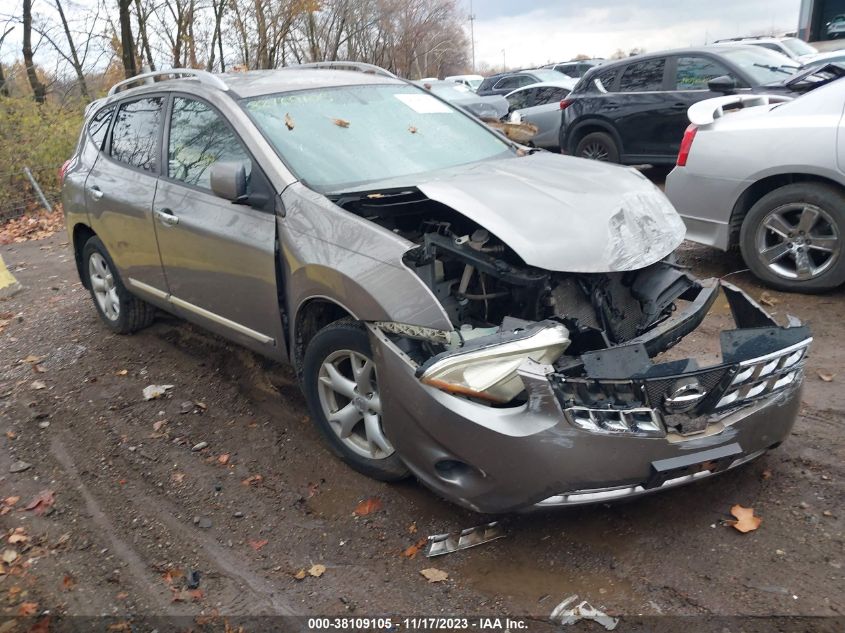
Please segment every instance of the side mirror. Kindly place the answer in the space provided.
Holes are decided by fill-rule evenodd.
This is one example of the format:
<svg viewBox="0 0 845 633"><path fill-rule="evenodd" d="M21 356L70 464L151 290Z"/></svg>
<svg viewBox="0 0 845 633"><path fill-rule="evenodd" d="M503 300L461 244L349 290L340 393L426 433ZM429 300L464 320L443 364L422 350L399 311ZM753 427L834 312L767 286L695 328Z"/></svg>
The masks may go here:
<svg viewBox="0 0 845 633"><path fill-rule="evenodd" d="M242 203L247 201L247 186L246 171L244 165L239 162L218 162L212 165L210 175L210 183L212 191L218 197L229 200L236 203Z"/></svg>
<svg viewBox="0 0 845 633"><path fill-rule="evenodd" d="M732 94L736 88L736 81L731 77L726 75L713 78L708 83L708 89L712 92L727 94Z"/></svg>

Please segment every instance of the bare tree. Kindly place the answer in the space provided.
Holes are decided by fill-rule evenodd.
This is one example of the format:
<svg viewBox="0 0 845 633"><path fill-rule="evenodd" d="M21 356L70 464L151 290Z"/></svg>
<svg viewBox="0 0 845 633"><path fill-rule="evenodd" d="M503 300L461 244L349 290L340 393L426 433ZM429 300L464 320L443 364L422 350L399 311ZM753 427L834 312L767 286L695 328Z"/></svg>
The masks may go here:
<svg viewBox="0 0 845 633"><path fill-rule="evenodd" d="M34 98L37 103L43 103L46 98L46 86L39 80L36 70L33 58L33 54L31 41L32 27L32 0L23 0L23 45L22 50L27 76L31 87L33 91Z"/></svg>
<svg viewBox="0 0 845 633"><path fill-rule="evenodd" d="M146 63L150 70L156 70L156 66L147 32L147 25L150 13L151 12L142 7L141 0L135 0L134 2L140 42L143 53L146 57Z"/></svg>
<svg viewBox="0 0 845 633"><path fill-rule="evenodd" d="M118 0L120 31L120 37L121 55L125 77L130 78L138 74L131 20L130 7L132 0ZM31 0L23 0L28 3Z"/></svg>
<svg viewBox="0 0 845 633"><path fill-rule="evenodd" d="M0 96L9 97L10 93L7 83L2 63L0 63ZM2 49L2 44L6 37L15 27L8 27L4 33L0 37L0 49Z"/></svg>

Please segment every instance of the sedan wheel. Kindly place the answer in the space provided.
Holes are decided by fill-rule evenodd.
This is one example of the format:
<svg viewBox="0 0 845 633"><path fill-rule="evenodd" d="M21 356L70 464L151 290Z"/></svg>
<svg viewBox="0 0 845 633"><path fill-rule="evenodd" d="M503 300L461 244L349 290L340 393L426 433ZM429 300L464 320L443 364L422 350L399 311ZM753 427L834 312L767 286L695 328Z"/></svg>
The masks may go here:
<svg viewBox="0 0 845 633"><path fill-rule="evenodd" d="M95 251L90 254L88 267L89 277L92 292L104 316L111 321L117 321L120 316L120 300L117 293L117 289L114 275L104 257L99 252Z"/></svg>
<svg viewBox="0 0 845 633"><path fill-rule="evenodd" d="M338 350L327 357L321 366L319 376L319 395L323 412L332 429L346 446L357 454L370 459L383 459L392 455L395 451L383 433L381 422L381 406L374 362L363 354L350 350Z"/></svg>
<svg viewBox="0 0 845 633"><path fill-rule="evenodd" d="M758 226L756 237L757 252L761 262L775 274L785 279L805 281L816 278L832 267L840 255L841 247L840 235L836 224L832 218L824 209L812 204L793 203L782 206L771 211Z"/></svg>

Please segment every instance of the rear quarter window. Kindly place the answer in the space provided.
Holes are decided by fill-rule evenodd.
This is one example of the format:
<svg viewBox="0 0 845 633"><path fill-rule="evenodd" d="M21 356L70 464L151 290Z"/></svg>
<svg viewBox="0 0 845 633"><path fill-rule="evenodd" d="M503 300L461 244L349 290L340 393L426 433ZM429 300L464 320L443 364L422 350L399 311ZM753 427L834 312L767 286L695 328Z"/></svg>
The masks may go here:
<svg viewBox="0 0 845 633"><path fill-rule="evenodd" d="M110 122L114 111L114 107L107 107L97 112L88 123L87 130L92 143L98 150L102 150Z"/></svg>
<svg viewBox="0 0 845 633"><path fill-rule="evenodd" d="M663 89L663 81L665 65L665 58L659 58L635 62L627 66L622 75L619 86L619 92L646 92L659 91Z"/></svg>
<svg viewBox="0 0 845 633"><path fill-rule="evenodd" d="M148 171L156 171L157 165L158 143L163 101L161 97L149 97L123 103L119 107L112 132L111 153L112 158L128 165Z"/></svg>

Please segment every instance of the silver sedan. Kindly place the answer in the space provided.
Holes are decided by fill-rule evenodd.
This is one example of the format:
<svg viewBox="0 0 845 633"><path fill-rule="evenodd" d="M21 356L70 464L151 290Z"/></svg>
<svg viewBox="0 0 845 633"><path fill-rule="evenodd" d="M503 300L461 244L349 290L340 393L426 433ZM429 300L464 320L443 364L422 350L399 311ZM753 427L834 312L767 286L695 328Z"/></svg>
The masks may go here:
<svg viewBox="0 0 845 633"><path fill-rule="evenodd" d="M738 245L749 269L770 286L787 291L820 292L834 288L845 282L845 258L842 253L845 228L845 141L842 137L845 80L834 80L796 99L747 95L726 96L698 103L689 110L691 124L684 137L677 165L666 180L666 193L685 221L688 239L725 250Z"/></svg>

